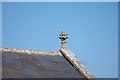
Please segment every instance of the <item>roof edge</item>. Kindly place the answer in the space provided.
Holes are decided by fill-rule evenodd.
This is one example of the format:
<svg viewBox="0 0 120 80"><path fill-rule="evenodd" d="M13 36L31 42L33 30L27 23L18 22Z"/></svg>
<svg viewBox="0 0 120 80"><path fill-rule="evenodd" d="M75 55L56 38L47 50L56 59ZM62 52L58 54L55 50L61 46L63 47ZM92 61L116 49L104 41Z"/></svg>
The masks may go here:
<svg viewBox="0 0 120 80"><path fill-rule="evenodd" d="M92 80L96 80L93 74L85 67L73 53L67 48L62 47L61 46L60 51L63 55L63 56L69 60L72 64L79 72L85 79L86 77L86 80L90 80L88 79Z"/></svg>
<svg viewBox="0 0 120 80"><path fill-rule="evenodd" d="M36 50L27 50L23 49L11 48L0 48L0 52L11 52L15 53L28 54L38 54L46 56L62 56L62 54L58 52L47 52Z"/></svg>

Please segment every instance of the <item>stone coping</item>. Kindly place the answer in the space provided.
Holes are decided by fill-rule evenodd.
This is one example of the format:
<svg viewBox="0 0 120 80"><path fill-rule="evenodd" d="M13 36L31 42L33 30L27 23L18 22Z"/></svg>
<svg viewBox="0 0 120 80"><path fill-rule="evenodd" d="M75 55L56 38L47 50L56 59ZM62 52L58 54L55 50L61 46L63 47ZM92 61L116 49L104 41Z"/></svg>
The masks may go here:
<svg viewBox="0 0 120 80"><path fill-rule="evenodd" d="M91 78L91 80L95 80L95 78L93 74L86 68L74 54L68 49L61 48L60 50L62 54L63 53L66 58L75 66L73 67L77 67L76 68L79 72L83 74L84 77L85 75L85 78Z"/></svg>
<svg viewBox="0 0 120 80"><path fill-rule="evenodd" d="M10 52L14 53L27 54L38 54L46 56L61 56L63 55L59 52L48 52L36 50L26 50L22 49L10 48L0 48L0 52L7 52L12 53Z"/></svg>

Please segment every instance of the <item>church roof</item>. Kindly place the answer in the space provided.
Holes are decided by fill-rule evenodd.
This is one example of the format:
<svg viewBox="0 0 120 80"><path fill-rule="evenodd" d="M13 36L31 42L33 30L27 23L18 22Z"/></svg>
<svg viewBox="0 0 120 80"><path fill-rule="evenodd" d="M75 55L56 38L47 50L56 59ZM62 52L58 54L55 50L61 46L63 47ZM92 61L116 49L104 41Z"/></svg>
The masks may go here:
<svg viewBox="0 0 120 80"><path fill-rule="evenodd" d="M57 52L44 52L36 50L27 50L11 48L0 48L0 53L2 53L2 74L3 78L85 78L83 79L88 80L90 79L95 80L95 78L91 72L82 64L81 63L79 59L68 49L66 44L66 40L68 37L66 33L64 32L63 31L60 35L61 43L61 47L59 51Z"/></svg>
<svg viewBox="0 0 120 80"><path fill-rule="evenodd" d="M60 52L43 52L37 51L39 52L35 51L31 52L30 50L23 50L13 49L7 48L9 49L3 48L2 54L3 60L3 77L12 78L81 78L81 76L77 70L62 56ZM26 52L21 52L24 51Z"/></svg>

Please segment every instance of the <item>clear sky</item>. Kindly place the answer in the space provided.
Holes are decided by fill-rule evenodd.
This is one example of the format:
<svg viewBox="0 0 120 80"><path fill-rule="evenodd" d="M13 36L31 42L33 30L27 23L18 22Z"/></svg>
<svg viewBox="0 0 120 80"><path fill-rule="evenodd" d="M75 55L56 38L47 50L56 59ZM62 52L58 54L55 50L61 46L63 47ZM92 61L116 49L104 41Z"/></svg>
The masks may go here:
<svg viewBox="0 0 120 80"><path fill-rule="evenodd" d="M93 2L89 3L82 3L84 2L78 3L67 3L69 2L63 3L32 3L34 2L28 3L14 3L10 2L12 3L3 3L2 6L2 34L3 42L2 40L3 47L12 48L28 49L46 51L58 51L60 48L60 41L58 37L62 30L63 29L65 29L66 33L68 33L69 38L67 41L68 48L74 53L91 72L98 78L111 78L118 77L118 3L97 3Z"/></svg>

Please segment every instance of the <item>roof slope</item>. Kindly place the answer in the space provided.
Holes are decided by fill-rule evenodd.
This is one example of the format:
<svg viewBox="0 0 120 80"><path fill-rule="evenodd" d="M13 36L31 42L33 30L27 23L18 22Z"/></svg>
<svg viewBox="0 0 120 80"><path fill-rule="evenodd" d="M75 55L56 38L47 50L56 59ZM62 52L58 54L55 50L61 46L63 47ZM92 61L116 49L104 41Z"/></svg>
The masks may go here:
<svg viewBox="0 0 120 80"><path fill-rule="evenodd" d="M2 74L3 78L82 78L82 77L78 71L63 57L65 56L62 56L60 52L55 52L57 53L51 52L44 52L27 50L23 50L8 48L3 48L2 51L2 70L3 70Z"/></svg>

